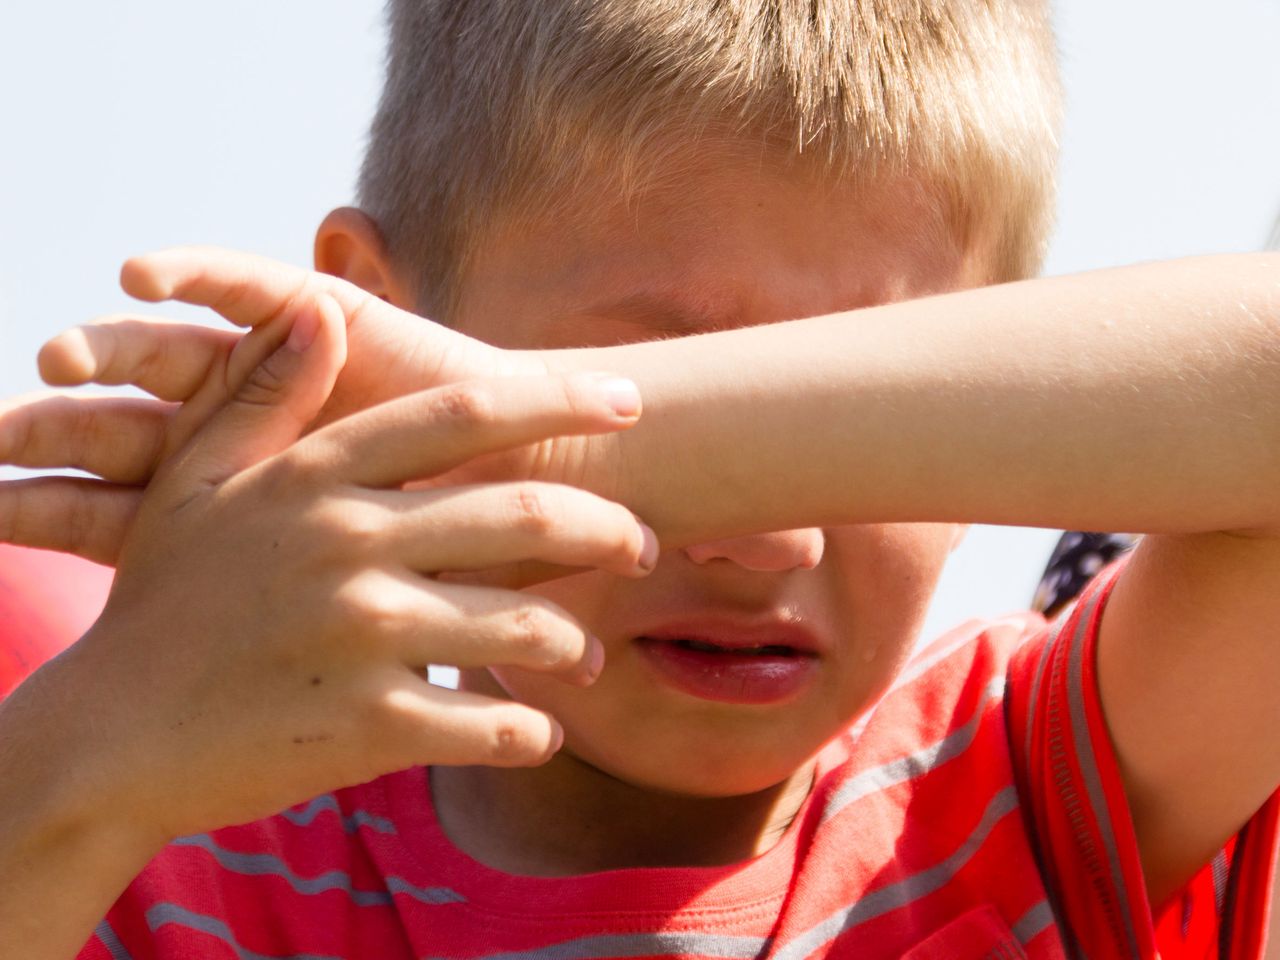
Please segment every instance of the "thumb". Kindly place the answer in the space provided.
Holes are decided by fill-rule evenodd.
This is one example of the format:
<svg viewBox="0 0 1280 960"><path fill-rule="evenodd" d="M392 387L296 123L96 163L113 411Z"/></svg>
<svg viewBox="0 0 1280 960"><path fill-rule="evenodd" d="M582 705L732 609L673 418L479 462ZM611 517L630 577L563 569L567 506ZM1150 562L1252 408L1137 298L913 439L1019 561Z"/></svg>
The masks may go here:
<svg viewBox="0 0 1280 960"><path fill-rule="evenodd" d="M173 463L170 472L182 478L182 485L214 485L284 450L302 435L327 401L346 358L345 316L334 298L322 293L300 308L285 342L256 366L226 403L194 437Z"/></svg>

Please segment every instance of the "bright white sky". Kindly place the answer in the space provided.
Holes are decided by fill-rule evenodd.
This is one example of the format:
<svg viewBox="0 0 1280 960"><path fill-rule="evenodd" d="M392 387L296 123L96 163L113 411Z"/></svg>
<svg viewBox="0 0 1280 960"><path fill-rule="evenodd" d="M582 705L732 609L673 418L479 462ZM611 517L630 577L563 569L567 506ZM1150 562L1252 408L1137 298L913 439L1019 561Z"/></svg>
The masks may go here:
<svg viewBox="0 0 1280 960"><path fill-rule="evenodd" d="M63 327L129 306L114 284L118 264L129 254L176 243L209 242L250 249L298 263L309 262L311 233L325 210L348 201L380 78L380 0L224 0L214 5L132 0L109 4L72 0L7 5L3 18L6 49L0 65L0 366L0 395L36 388L33 357L40 343ZM1280 205L1280 5L1273 0L1060 0L1059 25L1069 103L1064 141L1060 223L1047 271L1061 273L1194 253L1253 249L1263 242ZM973 615L990 615L1025 606L1056 536L1049 531L977 529L954 559L926 631L931 633Z"/></svg>

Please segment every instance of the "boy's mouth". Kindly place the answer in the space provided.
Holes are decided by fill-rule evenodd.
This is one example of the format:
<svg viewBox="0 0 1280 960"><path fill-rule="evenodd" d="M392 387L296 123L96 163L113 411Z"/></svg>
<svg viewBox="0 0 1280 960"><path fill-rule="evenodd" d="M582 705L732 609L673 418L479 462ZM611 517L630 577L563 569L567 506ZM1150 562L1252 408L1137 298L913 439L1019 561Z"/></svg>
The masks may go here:
<svg viewBox="0 0 1280 960"><path fill-rule="evenodd" d="M707 641L688 638L681 638L670 642L677 646L691 651L715 654L762 656L772 655L777 656L797 656L801 654L796 649L787 645L769 644L758 646L731 648ZM652 638L639 638L643 641Z"/></svg>
<svg viewBox="0 0 1280 960"><path fill-rule="evenodd" d="M814 678L818 661L816 645L811 638L799 631L788 627L762 630L724 629L689 631L666 629L637 637L635 643L644 660L663 683L691 696L721 702L747 704L769 704L791 699Z"/></svg>

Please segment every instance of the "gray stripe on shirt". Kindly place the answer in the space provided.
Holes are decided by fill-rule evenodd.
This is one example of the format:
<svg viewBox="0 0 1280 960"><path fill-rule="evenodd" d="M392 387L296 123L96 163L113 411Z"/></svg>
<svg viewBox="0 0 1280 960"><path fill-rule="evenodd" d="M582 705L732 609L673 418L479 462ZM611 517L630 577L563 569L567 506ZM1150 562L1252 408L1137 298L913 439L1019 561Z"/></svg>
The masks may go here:
<svg viewBox="0 0 1280 960"><path fill-rule="evenodd" d="M426 904L437 905L464 902L465 898L451 889L439 887L423 888L415 886L399 877L385 877L386 888L382 890L356 890L349 874L339 870L331 870L314 877L300 877L281 859L273 854L230 851L219 845L208 834L198 834L173 841L173 845L203 849L213 857L223 868L242 875L259 876L275 876L284 880L298 893L313 895L337 890L346 893L359 906L391 905L393 893L403 893Z"/></svg>
<svg viewBox="0 0 1280 960"><path fill-rule="evenodd" d="M774 960L800 960L836 938L862 924L895 910L900 909L941 888L978 852L998 823L1018 808L1017 788L1009 786L994 794L975 829L952 854L938 863L901 880L873 891L793 939L778 951Z"/></svg>
<svg viewBox="0 0 1280 960"><path fill-rule="evenodd" d="M990 680L983 690L970 720L946 736L907 755L855 774L833 792L827 802L822 816L823 822L831 819L849 804L895 785L912 780L961 755L972 743L980 726L983 713L990 701L1002 697L1005 686L1005 678L1001 676Z"/></svg>
<svg viewBox="0 0 1280 960"><path fill-rule="evenodd" d="M219 918L195 913L179 905L167 902L153 904L146 912L146 921L152 933L167 925L174 925L203 933L221 941L234 951L239 960L343 960L343 958L330 955L304 954L266 955L244 948L235 938L227 924Z"/></svg>
<svg viewBox="0 0 1280 960"><path fill-rule="evenodd" d="M767 938L693 933L630 933L626 934L592 935L521 951L512 951L478 956L470 960L588 960L659 956L686 956L716 958L731 960L754 960L762 955L771 942Z"/></svg>

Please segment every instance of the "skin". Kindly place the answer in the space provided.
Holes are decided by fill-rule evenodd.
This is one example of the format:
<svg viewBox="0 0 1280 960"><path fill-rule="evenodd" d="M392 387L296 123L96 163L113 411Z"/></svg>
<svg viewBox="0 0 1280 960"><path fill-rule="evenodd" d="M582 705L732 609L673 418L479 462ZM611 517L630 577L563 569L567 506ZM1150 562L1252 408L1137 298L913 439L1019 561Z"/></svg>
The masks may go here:
<svg viewBox="0 0 1280 960"><path fill-rule="evenodd" d="M907 228L926 224L910 190L877 199L765 182L756 171L728 167L677 202L623 219L601 202L601 233L573 225L560 252L591 299L635 302L636 284L671 277L667 289L697 291L688 313L723 331L715 336L544 354L494 353L338 285L241 262L178 254L133 264L125 285L138 295L206 303L255 331L258 347L209 350L209 370L162 384L196 425L240 386L229 371L240 366L257 392L281 376L259 377L256 356L324 289L345 316L353 380L339 374L326 410L366 406L415 387L436 386L392 418L348 421L339 442L271 446L278 496L293 469L311 477L345 446L388 449L389 431L423 422L423 434L389 446L405 451L438 445L433 410L488 411L475 429L520 421L512 406L494 407L495 383L460 390L440 385L504 373L608 369L636 380L649 412L623 434L598 416L524 426L524 441L553 436L509 455L457 450L450 469L572 481L631 507L654 527L667 550L649 581L619 585L590 573L517 596L561 600L566 625L588 622L604 643L618 698L639 697L647 680L627 658L635 612L655 602L792 604L848 659L823 668L824 693L786 713L787 742L738 738L752 711L728 710L728 722L704 739L687 737L688 704L655 694L652 724L669 723L705 761L721 748L771 771L727 789L677 752L649 765L644 750L613 757L599 731L614 722L611 704L509 668L494 654L457 697L517 694L526 705L552 708L566 733L566 754L536 771L479 771L480 755L435 782L447 830L472 855L523 872L559 872L638 862L731 862L775 843L807 789L805 738L836 730L880 689L900 660L958 523L972 520L1150 531L1104 620L1099 659L1103 704L1123 770L1153 902L1175 889L1259 806L1280 778L1274 691L1280 679L1271 626L1280 616L1280 512L1273 497L1280 471L1271 432L1280 415L1274 260L1259 256L1196 261L1006 287L776 326L759 325L803 310L837 310L972 283L977 265ZM72 716L6 748L69 761L23 783L9 816L29 810L45 788L65 817L23 822L26 847L0 847L0 865L47 863L47 873L0 897L17 918L73 903L88 913L141 862L128 820L83 822L55 801L70 790L63 770L106 776L125 759L84 750ZM458 323L516 308L513 290L544 306L562 348L584 342L562 324L576 306L556 293L555 227L524 251L495 233L490 303L471 286ZM407 290L365 219L348 210L329 219L318 238L319 265L360 280L371 293L405 304ZM96 338L113 345L68 379L164 380L145 359L181 333L138 337L110 326L60 347L66 361ZM110 554L110 532L130 518L110 505L132 496L120 480L107 489L38 485L4 503L9 518L41 513L41 504L97 504L109 522L78 525L85 543ZM512 805L557 843L585 841L575 861L528 831L484 836L456 796L465 788L500 822ZM80 671L57 665L6 706L0 722L51 697L95 697ZM150 475L105 444L71 451L63 440L26 461L82 461L121 477ZM555 740L547 714L510 703L506 731L538 731L512 765L543 762ZM611 343L672 334L672 310L637 324L634 311L603 324ZM590 567L636 559L643 538L620 516ZM720 835L672 852L646 829L719 823ZM140 430L155 448L186 442L175 416L152 409ZM155 631L117 629L84 649L113 650L123 662ZM251 551L211 509L205 535L237 557ZM237 571L235 563L194 574L159 560L156 575L191 584ZM610 837L592 839L585 828L599 795L613 801ZM57 423L66 411L25 406L0 424ZM581 669L589 643L561 638L558 670ZM569 523L531 552L546 563L571 562L560 544ZM92 711L99 745L111 745L110 711ZM107 865L75 874L95 895L67 886L67 863ZM308 502L285 501L279 517L314 518ZM190 445L237 449L223 429ZM222 482L240 488L264 481L249 467ZM177 472L180 492L207 487L207 477ZM590 408L583 394L559 388L569 408ZM756 220L746 199L753 191L772 219ZM369 533L328 527L335 557L342 537ZM696 708L692 722L715 724L717 708ZM447 732L452 714L440 713L424 729ZM580 501L554 513L565 522L588 506ZM533 314L502 329L521 331L539 323ZM127 422L102 407L101 425ZM508 587L531 582L505 568ZM115 660L95 661L97 682ZM827 268L806 274L810 256ZM433 662L427 650L404 662ZM821 261L836 246L845 259Z"/></svg>
<svg viewBox="0 0 1280 960"><path fill-rule="evenodd" d="M644 864L731 863L762 852L777 840L808 792L813 754L883 692L909 652L957 529L946 524L875 524L775 531L667 550L653 575L632 584L596 571L560 579L534 588L589 625L605 644L609 667L589 690L567 690L523 670L464 671L462 688L533 704L557 717L566 730L566 748L537 770L441 768L432 775L443 825L464 848L496 866L523 873L571 873ZM936 203L916 183L900 182L859 195L717 156L692 161L680 189L651 193L633 207L611 202L606 191L584 197L576 220L497 229L466 276L453 328L504 348L578 348L722 330L832 313L959 289L980 273L942 226ZM659 682L642 660L634 640L645 625L709 613L801 621L824 645L818 680L797 701L749 707L700 701Z"/></svg>

